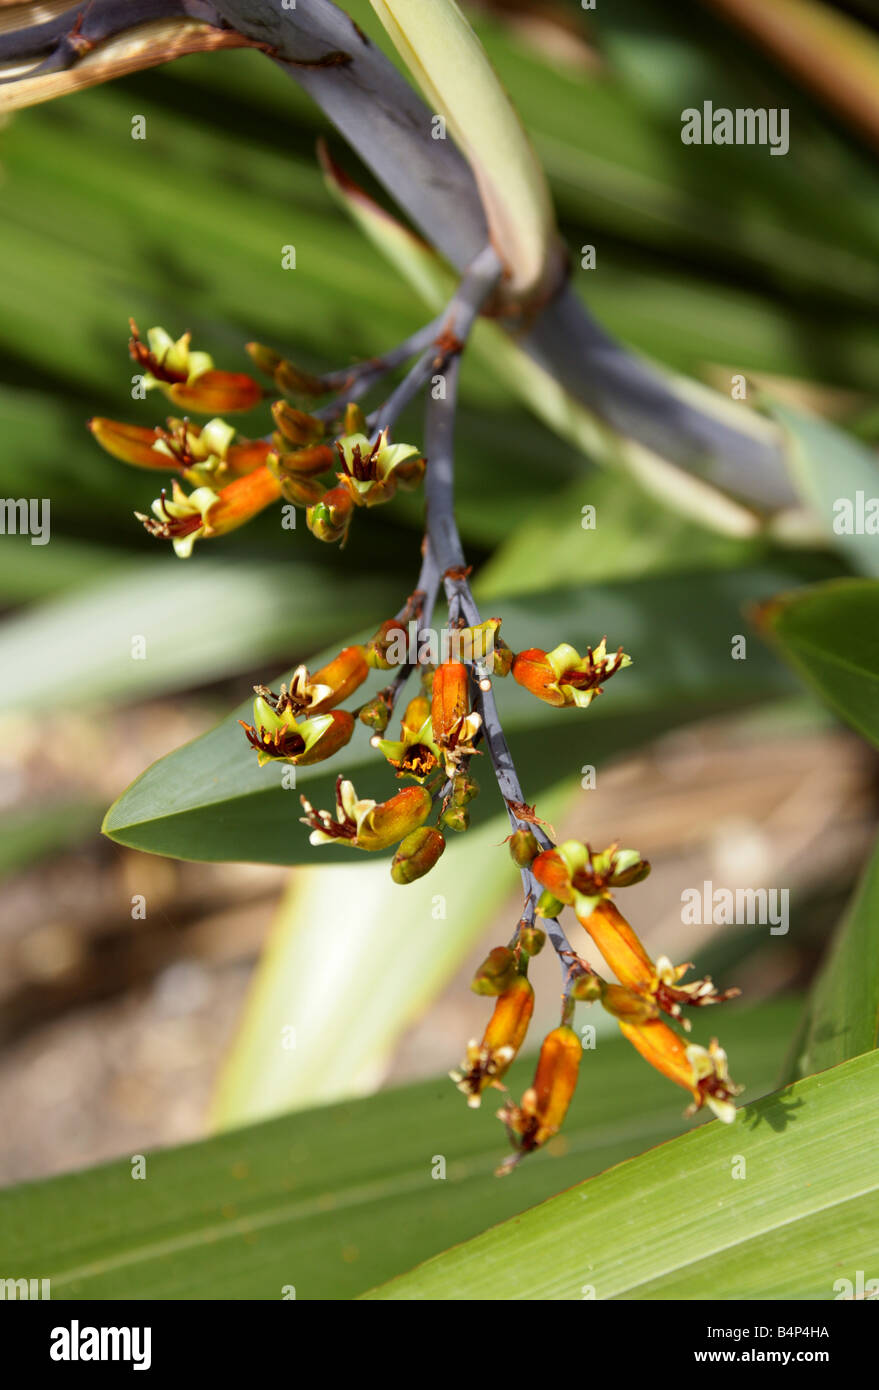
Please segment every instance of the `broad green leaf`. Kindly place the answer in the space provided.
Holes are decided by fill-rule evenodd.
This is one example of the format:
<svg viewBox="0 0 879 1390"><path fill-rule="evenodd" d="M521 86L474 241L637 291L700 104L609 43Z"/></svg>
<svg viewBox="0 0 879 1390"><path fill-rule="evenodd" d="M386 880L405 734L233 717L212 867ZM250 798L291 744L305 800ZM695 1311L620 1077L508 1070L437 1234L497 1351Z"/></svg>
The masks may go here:
<svg viewBox="0 0 879 1390"><path fill-rule="evenodd" d="M799 674L850 724L872 743L879 747L879 582L871 580L839 579L781 596L762 606L758 615L761 623Z"/></svg>
<svg viewBox="0 0 879 1390"><path fill-rule="evenodd" d="M361 864L339 866L328 856L320 867L300 868L291 878L252 983L241 1024L218 1081L211 1110L214 1128L228 1128L292 1109L367 1093L382 1079L403 1030L416 1021L456 970L506 896L514 898L518 883L507 855L498 851L510 829L503 813L465 836L448 835L447 851L428 876L404 887L391 881L388 862L361 857ZM541 808L547 820L556 817L564 798L550 797Z"/></svg>
<svg viewBox="0 0 879 1390"><path fill-rule="evenodd" d="M620 1037L608 1037L584 1057L585 1074L555 1152L539 1155L508 1182L492 1176L507 1143L490 1101L474 1113L446 1077L233 1131L197 1144L147 1155L146 1180L133 1180L130 1160L0 1192L0 1219L4 1268L35 1269L52 1280L52 1299L281 1299L283 1286L293 1284L299 1299L347 1299L587 1176L686 1129L682 1093L651 1071ZM796 1014L796 1004L783 1003L725 1014L723 1033L738 1072L755 1096L770 1086ZM510 1084L519 1092L532 1075L533 1057L516 1064ZM472 998L474 1032L488 1015L490 1000ZM445 1159L445 1180L436 1179L438 1157ZM458 1049L436 1064L456 1065ZM348 1025L356 1033L359 1012L355 1008Z"/></svg>
<svg viewBox="0 0 879 1390"><path fill-rule="evenodd" d="M879 574L879 459L876 452L828 421L779 405L772 405L769 411L785 430L792 476L823 531L858 570L873 575ZM869 515L872 500L874 515Z"/></svg>
<svg viewBox="0 0 879 1390"><path fill-rule="evenodd" d="M836 1278L879 1260L879 1171L875 1158L879 1134L879 1054L873 1053L811 1077L745 1108L733 1126L714 1122L614 1168L440 1256L368 1295L373 1298L397 1300L454 1300L579 1301L583 1299L834 1299Z"/></svg>
<svg viewBox="0 0 879 1390"><path fill-rule="evenodd" d="M635 661L579 721L575 710L553 710L510 680L496 682L499 706L526 795L531 799L555 783L681 723L784 693L791 687L783 671L761 644L754 643L745 662L730 659L730 641L743 628L742 606L777 591L782 581L777 571L710 573L596 587L586 594L580 588L547 591L506 601L493 599L488 615L502 617L504 637L515 650L568 641L581 650L607 633L610 645L623 645ZM108 810L103 829L111 838L130 846L186 859L232 859L282 863L325 862L332 847L310 847L299 817L298 791L282 784L284 768L276 764L260 768L236 721L253 717L247 701L215 729L153 765ZM395 785L384 763L369 746L367 729L359 725L350 744L328 763L297 769L296 783L316 805L332 806L334 781L340 773L350 776L360 794L385 799ZM488 773L478 773L484 792L473 804L474 822L494 812L497 804ZM339 848L333 857L363 861L358 850Z"/></svg>
<svg viewBox="0 0 879 1390"><path fill-rule="evenodd" d="M875 848L855 896L829 948L827 957L812 988L788 1069L788 1076L796 1079L879 1047L879 848Z"/></svg>

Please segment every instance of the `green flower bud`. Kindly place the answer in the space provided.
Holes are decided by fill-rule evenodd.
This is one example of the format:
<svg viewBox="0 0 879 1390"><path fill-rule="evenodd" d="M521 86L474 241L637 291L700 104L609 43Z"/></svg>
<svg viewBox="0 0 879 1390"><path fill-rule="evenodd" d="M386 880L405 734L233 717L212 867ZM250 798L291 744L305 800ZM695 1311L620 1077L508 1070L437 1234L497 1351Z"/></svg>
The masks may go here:
<svg viewBox="0 0 879 1390"><path fill-rule="evenodd" d="M536 838L532 831L521 829L511 835L508 842L511 856L515 864L520 868L524 869L529 867L539 852L540 847Z"/></svg>
<svg viewBox="0 0 879 1390"><path fill-rule="evenodd" d="M458 806L465 806L479 794L479 785L469 772L461 771L454 777L452 785L451 804Z"/></svg>
<svg viewBox="0 0 879 1390"><path fill-rule="evenodd" d="M498 996L506 991L517 974L515 953L509 948L502 945L493 949L479 967L471 982L471 988L476 994Z"/></svg>
<svg viewBox="0 0 879 1390"><path fill-rule="evenodd" d="M391 867L391 877L395 883L406 884L414 881L430 871L444 852L445 842L443 835L434 827L423 826L411 832L401 843L394 856Z"/></svg>
<svg viewBox="0 0 879 1390"><path fill-rule="evenodd" d="M443 826L455 832L465 832L469 827L471 818L465 806L456 806L452 801L443 813L440 819Z"/></svg>
<svg viewBox="0 0 879 1390"><path fill-rule="evenodd" d="M527 925L520 930L519 941L522 948L530 957L537 956L544 947L546 940L546 934L543 929L533 925Z"/></svg>
<svg viewBox="0 0 879 1390"><path fill-rule="evenodd" d="M554 918L558 917L564 908L564 904L546 889L541 895L537 903L536 912L538 916L550 918Z"/></svg>

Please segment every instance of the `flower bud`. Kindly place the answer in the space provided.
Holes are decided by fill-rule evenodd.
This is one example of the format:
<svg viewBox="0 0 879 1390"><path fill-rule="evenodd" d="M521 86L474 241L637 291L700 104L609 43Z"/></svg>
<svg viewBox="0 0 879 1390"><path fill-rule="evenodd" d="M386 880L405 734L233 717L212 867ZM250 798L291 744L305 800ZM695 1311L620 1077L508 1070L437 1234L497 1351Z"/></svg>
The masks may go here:
<svg viewBox="0 0 879 1390"><path fill-rule="evenodd" d="M422 877L432 869L445 850L445 841L441 832L433 827L423 826L409 833L399 846L392 861L391 876L395 883L405 884Z"/></svg>
<svg viewBox="0 0 879 1390"><path fill-rule="evenodd" d="M347 536L353 511L353 505L349 496L342 488L334 488L327 491L321 500L309 507L306 514L308 528L317 539L327 543L344 542Z"/></svg>
<svg viewBox="0 0 879 1390"><path fill-rule="evenodd" d="M478 968L471 982L471 990L480 995L500 995L508 988L517 973L515 953L509 947L499 946L493 949Z"/></svg>
<svg viewBox="0 0 879 1390"><path fill-rule="evenodd" d="M536 914L541 917L548 918L557 918L563 910L565 905L546 889L538 900L536 907Z"/></svg>
<svg viewBox="0 0 879 1390"><path fill-rule="evenodd" d="M391 712L388 696L385 691L380 691L363 705L358 714L359 720L380 735L387 730Z"/></svg>
<svg viewBox="0 0 879 1390"><path fill-rule="evenodd" d="M441 815L441 822L444 827L454 832L462 833L470 827L470 814L466 807L457 806L450 802Z"/></svg>
<svg viewBox="0 0 879 1390"><path fill-rule="evenodd" d="M324 483L317 478L312 477L282 474L270 464L273 472L279 479L282 495L286 501L306 510L315 508L323 500L327 493L327 489Z"/></svg>
<svg viewBox="0 0 879 1390"><path fill-rule="evenodd" d="M279 389L291 395L317 397L327 394L327 389L321 378L300 369L272 349L261 344L253 342L246 345L246 349L257 367L274 380Z"/></svg>
<svg viewBox="0 0 879 1390"><path fill-rule="evenodd" d="M299 479L317 476L328 472L333 467L334 455L329 445L313 444L291 451L280 449L275 453L275 467L277 474L282 480L288 477ZM280 436L275 435L274 439L279 440Z"/></svg>
<svg viewBox="0 0 879 1390"><path fill-rule="evenodd" d="M367 425L366 417L361 407L355 402L348 402L345 409L343 420L343 433L346 435L366 433Z"/></svg>
<svg viewBox="0 0 879 1390"><path fill-rule="evenodd" d="M642 1023L658 1018L660 1012L655 1000L617 984L609 983L592 974L581 974L574 982L570 992L573 999L584 1002L600 1000L604 1008L619 1020L631 1023Z"/></svg>
<svg viewBox="0 0 879 1390"><path fill-rule="evenodd" d="M402 664L405 659L406 644L408 635L406 627L396 617L383 622L378 630L366 644L365 648L368 665L374 669L388 670ZM391 655L396 659L389 659Z"/></svg>
<svg viewBox="0 0 879 1390"><path fill-rule="evenodd" d="M604 982L592 973L582 973L575 978L570 988L570 997L579 1002L594 1002L602 997Z"/></svg>
<svg viewBox="0 0 879 1390"><path fill-rule="evenodd" d="M510 836L508 841L511 856L515 864L521 869L525 869L529 867L539 852L539 843L531 830L519 829Z"/></svg>
<svg viewBox="0 0 879 1390"><path fill-rule="evenodd" d="M290 443L302 447L315 445L325 436L326 428L323 421L317 417L295 408L284 401L275 401L272 406L272 416L283 438ZM328 462L324 466L323 472L333 463L333 453L328 448L327 453Z"/></svg>
<svg viewBox="0 0 879 1390"><path fill-rule="evenodd" d="M546 942L546 932L531 923L521 928L519 935L519 943L523 951L530 957L535 957L541 952Z"/></svg>
<svg viewBox="0 0 879 1390"><path fill-rule="evenodd" d="M451 804L457 806L466 806L479 795L479 785L469 772L462 770L455 775L452 784Z"/></svg>
<svg viewBox="0 0 879 1390"><path fill-rule="evenodd" d="M555 900L562 904L568 904L574 899L570 881L570 873L558 849L549 849L537 854L530 865L536 879Z"/></svg>

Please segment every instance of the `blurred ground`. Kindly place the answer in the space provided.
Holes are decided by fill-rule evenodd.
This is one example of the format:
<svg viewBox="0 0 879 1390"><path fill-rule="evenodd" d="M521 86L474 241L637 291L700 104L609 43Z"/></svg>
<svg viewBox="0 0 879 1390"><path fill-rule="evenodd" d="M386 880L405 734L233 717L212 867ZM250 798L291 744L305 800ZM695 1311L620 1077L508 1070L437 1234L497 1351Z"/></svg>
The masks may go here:
<svg viewBox="0 0 879 1390"><path fill-rule="evenodd" d="M0 1183L30 1179L200 1136L214 1076L232 1036L255 959L267 932L286 871L258 866L185 864L122 850L95 835L75 849L12 874L2 886L6 910L0 932L0 1110ZM745 721L724 720L674 735L600 773L598 790L579 794L559 832L605 844L621 833L654 863L654 872L639 890L637 924L649 941L678 961L696 956L724 983L739 983L752 1000L808 981L873 836L876 807L876 765L860 741L837 730L754 728ZM98 805L156 757L207 727L215 717L212 705L193 698L132 709L121 718L100 723L63 716L50 747L36 737L7 742L0 769L0 796L6 809L64 802L67 791L90 792ZM457 1060L462 1044L482 1026L486 1005L466 988L473 969L489 947L507 938L520 906L515 893L448 988L402 1041L386 1080L392 1084L441 1071ZM687 928L680 921L681 886L699 886L706 877L727 887L773 884L791 888L791 935L771 938L766 927ZM558 977L551 951L535 962L535 980L547 1024L551 1022ZM131 897L145 893L151 910L147 920L131 919ZM576 928L574 944L588 956L585 933ZM737 961L733 977L723 968L726 956ZM94 757L97 739L111 760Z"/></svg>

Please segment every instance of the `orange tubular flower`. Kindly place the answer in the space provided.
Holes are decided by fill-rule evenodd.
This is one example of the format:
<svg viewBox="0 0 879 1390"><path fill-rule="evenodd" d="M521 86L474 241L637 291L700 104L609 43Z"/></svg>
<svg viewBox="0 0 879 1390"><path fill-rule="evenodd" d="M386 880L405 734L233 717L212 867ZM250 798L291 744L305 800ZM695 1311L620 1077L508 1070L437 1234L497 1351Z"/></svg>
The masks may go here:
<svg viewBox="0 0 879 1390"><path fill-rule="evenodd" d="M522 1157L540 1147L559 1131L567 1113L576 1085L582 1053L582 1045L575 1031L567 1025L562 1025L547 1035L543 1042L533 1083L523 1096L521 1106L509 1103L498 1112L517 1151L498 1169L499 1175L508 1172Z"/></svg>
<svg viewBox="0 0 879 1390"><path fill-rule="evenodd" d="M709 976L687 985L679 985L679 980L691 966L690 962L676 967L663 955L653 962L629 923L608 898L599 902L591 914L581 921L622 985L653 999L661 1011L682 1021L684 1027L689 1031L689 1021L682 1020L682 1006L699 1007L723 1002L739 995L737 987L718 992Z"/></svg>
<svg viewBox="0 0 879 1390"><path fill-rule="evenodd" d="M111 455L131 465L148 469L168 471L176 469L195 484L223 478L228 474L240 476L250 473L273 457L270 444L261 440L242 440L237 444L231 444L235 431L218 417L201 427L186 420L168 419L166 427L146 428L94 416L86 424L98 442Z"/></svg>
<svg viewBox="0 0 879 1390"><path fill-rule="evenodd" d="M216 370L208 353L191 351L189 332L175 341L161 327L148 330L146 345L140 338L136 324L131 320L130 356L143 370L146 389L157 387L179 407L209 415L247 411L259 404L265 395L262 387L248 375Z"/></svg>
<svg viewBox="0 0 879 1390"><path fill-rule="evenodd" d="M188 557L196 540L202 537L214 537L238 528L281 497L280 485L267 468L263 467L228 484L218 492L207 486L200 487L187 496L174 478L170 500L165 490L152 505L156 520L140 513L135 513L150 534L158 538L171 540L176 554L183 559Z"/></svg>
<svg viewBox="0 0 879 1390"><path fill-rule="evenodd" d="M431 719L435 743L443 751L447 776L454 776L461 761L474 753L473 740L481 725L481 715L470 712L469 670L462 662L448 661L437 667L433 681Z"/></svg>
<svg viewBox="0 0 879 1390"><path fill-rule="evenodd" d="M270 705L275 715L282 715L289 710L294 716L322 714L340 704L359 687L368 674L363 646L353 645L342 650L337 657L311 675L305 665L298 666L291 675L289 687L283 683L277 696L265 686L254 687L257 696Z"/></svg>
<svg viewBox="0 0 879 1390"><path fill-rule="evenodd" d="M557 707L587 707L602 691L602 683L632 661L621 649L608 657L605 637L595 649L587 648L586 656L581 658L575 648L565 642L548 653L541 649L529 649L518 654L512 662L512 672L514 679L543 701Z"/></svg>
<svg viewBox="0 0 879 1390"><path fill-rule="evenodd" d="M460 1069L450 1072L450 1077L467 1097L468 1106L475 1108L480 1105L482 1092L490 1086L501 1088L501 1080L518 1052L526 1036L534 1005L533 987L524 975L517 975L498 998L480 1044L473 1040L467 1045L466 1055Z"/></svg>
<svg viewBox="0 0 879 1390"><path fill-rule="evenodd" d="M728 1073L726 1052L713 1039L707 1049L695 1044L688 1045L662 1019L639 1023L618 1022L622 1033L651 1065L662 1074L692 1094L693 1104L686 1113L691 1115L707 1104L718 1118L726 1123L733 1122L736 1113L733 1098L743 1090L731 1081Z"/></svg>
<svg viewBox="0 0 879 1390"><path fill-rule="evenodd" d="M612 901L606 899L599 902L592 913L582 923L621 984L637 992L649 992L656 977L655 965L627 920L618 910Z"/></svg>

